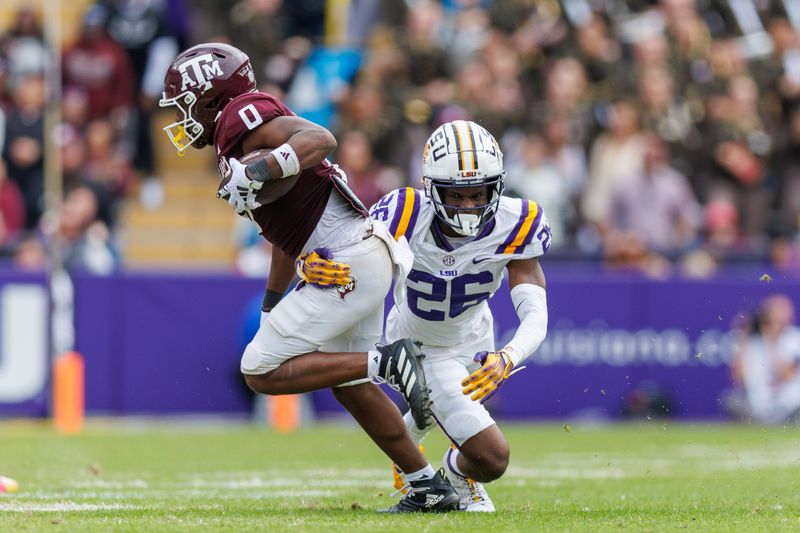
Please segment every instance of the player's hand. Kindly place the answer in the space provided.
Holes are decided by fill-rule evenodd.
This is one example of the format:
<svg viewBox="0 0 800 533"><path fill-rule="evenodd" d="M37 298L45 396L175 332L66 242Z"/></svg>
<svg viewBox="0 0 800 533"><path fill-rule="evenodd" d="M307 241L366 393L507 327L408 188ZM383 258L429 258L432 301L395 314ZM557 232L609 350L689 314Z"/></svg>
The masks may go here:
<svg viewBox="0 0 800 533"><path fill-rule="evenodd" d="M226 200L239 215L245 215L252 220L252 211L262 205L256 198L258 191L262 188L263 183L249 179L245 173L246 165L242 164L235 158L228 158L229 172L224 178L228 178L224 186L217 191L217 197Z"/></svg>
<svg viewBox="0 0 800 533"><path fill-rule="evenodd" d="M332 261L330 253L326 248L318 248L310 253L299 256L296 260L295 264L297 273L301 280L307 283L318 287L325 288L336 286L344 286L352 282L352 279L349 265Z"/></svg>
<svg viewBox="0 0 800 533"><path fill-rule="evenodd" d="M526 367L521 367L515 370L512 362L503 350L496 352L489 352L485 351L476 353L473 361L481 363L481 367L471 374L461 382L464 395L471 395L471 400L483 403L493 395L511 375Z"/></svg>

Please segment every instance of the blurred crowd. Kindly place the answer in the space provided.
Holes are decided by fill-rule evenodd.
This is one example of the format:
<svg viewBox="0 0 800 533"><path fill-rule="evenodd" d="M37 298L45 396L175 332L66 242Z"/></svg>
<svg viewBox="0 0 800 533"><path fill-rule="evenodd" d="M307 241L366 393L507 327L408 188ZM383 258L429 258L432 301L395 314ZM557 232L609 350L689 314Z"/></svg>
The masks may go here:
<svg viewBox="0 0 800 533"><path fill-rule="evenodd" d="M77 39L60 49L52 47L43 34L41 14L26 5L19 9L11 26L0 38L0 145L3 149L0 164L0 251L19 268L33 270L45 269L55 254L69 268L107 274L114 269L120 259L114 237L119 213L135 174L141 181L142 201L155 208L161 200L162 188L158 182L149 132L151 119L162 91L163 73L176 53L186 44L185 27L169 21L185 21L187 17L171 17L171 11L185 8L184 2L143 2L136 0L111 0L89 5L83 15ZM47 211L45 168L48 149L60 154L63 196L56 211ZM50 138L44 136L48 115L56 125ZM48 96L59 79L62 93L58 99ZM53 61L54 55L60 55L60 62Z"/></svg>
<svg viewBox="0 0 800 533"><path fill-rule="evenodd" d="M112 243L118 209L134 176L143 183L140 201L157 207L160 191L148 133L166 65L176 52L188 44L210 40L228 41L249 53L262 88L284 99L296 112L333 130L340 144L333 158L346 171L356 192L368 205L396 186L421 185L421 152L427 135L442 122L463 118L478 121L501 141L507 169L507 194L535 199L545 208L553 230L552 261L602 264L605 268L663 278L676 274L703 278L731 265L757 265L785 275L800 275L800 5L786 0L350 0L346 16L327 18L324 0L240 0L232 4L208 0L107 0L87 9L78 41L63 50L63 119L57 139L63 156L66 210L73 190L82 188L92 193L95 207L75 223ZM24 9L0 43L0 98L5 115L0 133L5 169L0 168L1 237L6 246L63 233L63 212L52 221L42 222L43 114L46 101L42 79L49 52L35 14Z"/></svg>

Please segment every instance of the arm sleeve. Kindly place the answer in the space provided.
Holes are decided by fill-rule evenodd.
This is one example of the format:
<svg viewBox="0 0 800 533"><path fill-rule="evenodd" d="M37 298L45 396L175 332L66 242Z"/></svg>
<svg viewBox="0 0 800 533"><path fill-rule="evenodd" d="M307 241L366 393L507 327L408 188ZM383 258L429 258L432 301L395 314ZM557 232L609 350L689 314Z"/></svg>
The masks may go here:
<svg viewBox="0 0 800 533"><path fill-rule="evenodd" d="M548 315L545 289L537 285L525 283L513 287L510 292L512 301L520 320L520 324L514 336L504 349L515 367L537 350L545 338L547 330Z"/></svg>

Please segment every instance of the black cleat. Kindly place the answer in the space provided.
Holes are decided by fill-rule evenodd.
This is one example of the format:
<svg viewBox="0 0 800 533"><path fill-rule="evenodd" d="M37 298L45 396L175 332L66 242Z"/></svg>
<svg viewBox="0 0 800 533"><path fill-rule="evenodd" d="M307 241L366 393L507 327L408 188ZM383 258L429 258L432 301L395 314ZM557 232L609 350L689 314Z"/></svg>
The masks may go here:
<svg viewBox="0 0 800 533"><path fill-rule="evenodd" d="M415 512L432 513L439 513L457 511L459 507L460 499L456 491L444 475L444 469L440 469L433 478L409 482L409 490L397 505L378 511L382 513L411 513Z"/></svg>
<svg viewBox="0 0 800 533"><path fill-rule="evenodd" d="M425 355L420 351L421 343L412 339L401 339L385 346L377 345L377 349L381 355L379 363L379 376L390 386L401 393L408 404L413 418L417 427L422 430L429 426L432 415L430 404L430 399L423 368L421 362Z"/></svg>

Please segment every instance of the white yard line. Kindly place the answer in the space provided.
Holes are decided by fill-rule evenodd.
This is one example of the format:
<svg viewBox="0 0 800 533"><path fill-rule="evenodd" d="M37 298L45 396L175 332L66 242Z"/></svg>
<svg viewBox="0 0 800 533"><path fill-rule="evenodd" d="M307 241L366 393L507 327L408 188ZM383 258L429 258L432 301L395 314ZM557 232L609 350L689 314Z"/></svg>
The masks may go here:
<svg viewBox="0 0 800 533"><path fill-rule="evenodd" d="M95 504L68 502L40 503L21 502L0 502L0 512L73 512L96 511L138 510L151 508L148 506L142 506L126 504Z"/></svg>

